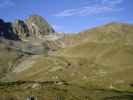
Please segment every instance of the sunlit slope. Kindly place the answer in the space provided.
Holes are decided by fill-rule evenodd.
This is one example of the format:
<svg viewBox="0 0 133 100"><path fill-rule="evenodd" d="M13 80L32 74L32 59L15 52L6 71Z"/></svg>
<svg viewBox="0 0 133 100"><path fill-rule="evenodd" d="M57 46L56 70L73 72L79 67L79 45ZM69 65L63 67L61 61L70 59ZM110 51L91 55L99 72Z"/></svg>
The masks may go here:
<svg viewBox="0 0 133 100"><path fill-rule="evenodd" d="M102 63L104 65L119 66L128 65L132 65L133 63L132 58L133 60L133 46L120 44L120 43L92 43L86 42L88 43L82 43L76 46L73 46L59 50L57 54L62 56L75 57L85 58L91 60L91 61L95 61L95 63Z"/></svg>
<svg viewBox="0 0 133 100"><path fill-rule="evenodd" d="M133 73L133 61L132 63L133 55L133 47L131 46L119 44L91 43L84 43L79 45L65 48L60 50L53 56L39 56L34 59L32 64L25 64L26 67L23 71L21 66L18 66L17 69L14 69L15 76L16 80L26 80L47 81L65 81L82 85L94 86L94 88L99 87L114 88L112 87L123 88L130 88L130 84L132 84L133 82L133 77L132 79ZM30 57L29 60L31 59Z"/></svg>
<svg viewBox="0 0 133 100"><path fill-rule="evenodd" d="M82 42L89 42L104 43L114 43L118 42L116 43L120 42L118 43L128 44L132 45L133 43L133 26L132 24L120 23L108 23L110 24L106 24L98 27L83 31L78 34L72 35L74 34L70 35L66 35L64 38L64 40L67 45L71 45L72 43L72 45L81 43Z"/></svg>

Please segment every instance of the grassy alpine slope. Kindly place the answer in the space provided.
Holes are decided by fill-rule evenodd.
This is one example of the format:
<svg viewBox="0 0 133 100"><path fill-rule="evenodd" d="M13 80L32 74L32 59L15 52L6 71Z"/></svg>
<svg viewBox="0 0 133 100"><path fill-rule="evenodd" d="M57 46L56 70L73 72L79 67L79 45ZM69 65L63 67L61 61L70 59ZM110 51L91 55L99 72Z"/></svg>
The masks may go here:
<svg viewBox="0 0 133 100"><path fill-rule="evenodd" d="M111 23L103 26L82 32L76 35L69 36L64 39L65 43L69 45L64 48L60 49L53 54L49 55L37 55L30 57L26 59L17 66L9 75L10 77L7 76L5 79L11 78L15 81L33 81L42 82L46 81L55 82L59 82L52 87L51 84L49 89L44 89L45 90L50 94L43 98L51 100L51 95L55 98L60 95L62 97L56 100L84 100L82 99L89 100L133 100L133 60L132 62L133 56L133 49L132 40L133 36L132 25L122 24ZM45 94L41 93L44 90L39 87L37 90L31 87L33 95L37 95L38 90L41 98ZM60 88L64 89L68 92L61 91L60 92ZM65 82L68 83L64 85L60 82ZM28 96L27 92L31 92L31 89L26 92ZM26 90L20 89L22 92ZM30 61L32 63L26 63ZM68 94L72 92L72 95ZM11 95L15 95L12 92ZM7 95L6 93L5 91L5 95ZM73 45L70 45L72 43Z"/></svg>
<svg viewBox="0 0 133 100"><path fill-rule="evenodd" d="M82 42L88 42L103 43L113 43L118 42L116 43L120 42L119 43L132 45L133 41L132 42L133 38L133 25L131 24L121 23L117 23L114 22L107 24L97 27L87 30L85 30L81 32L78 34L66 35L64 38L65 43L68 45L80 44Z"/></svg>
<svg viewBox="0 0 133 100"><path fill-rule="evenodd" d="M118 44L104 44L88 43L84 43L79 45L65 48L60 50L53 56L39 56L35 61L35 62L30 65L27 62L27 69L23 70L21 70L22 68L18 66L17 69L20 69L20 71L14 70L15 75L17 80L28 80L33 81L31 80L38 81L59 81L64 80L71 83L82 85L86 85L92 87L106 88L127 89L131 89L130 83L131 85L133 81L132 76L132 71L133 61L132 63L133 55L133 51L132 53L133 47L131 46L124 45Z"/></svg>

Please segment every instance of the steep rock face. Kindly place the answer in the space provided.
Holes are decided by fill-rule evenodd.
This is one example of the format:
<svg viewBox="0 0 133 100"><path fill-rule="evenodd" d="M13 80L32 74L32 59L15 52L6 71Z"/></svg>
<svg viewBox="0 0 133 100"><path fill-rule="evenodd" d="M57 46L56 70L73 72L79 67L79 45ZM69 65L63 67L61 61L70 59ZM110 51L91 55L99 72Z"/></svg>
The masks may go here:
<svg viewBox="0 0 133 100"><path fill-rule="evenodd" d="M13 32L21 38L25 38L29 36L29 30L27 26L24 21L20 20L17 20L12 24Z"/></svg>
<svg viewBox="0 0 133 100"><path fill-rule="evenodd" d="M11 23L7 23L0 19L0 36L8 39L14 40L18 40L19 39L17 35L13 32L12 24Z"/></svg>
<svg viewBox="0 0 133 100"><path fill-rule="evenodd" d="M32 15L34 16L31 16L27 19L25 21L21 20L17 20L14 22L13 23L9 22L8 23L3 21L3 20L0 19L0 36L4 37L8 39L17 40L22 40L28 37L34 38L38 38L42 37L43 39L43 36L48 35L50 35L54 33L55 32L53 28L49 25L47 21L40 16L36 15Z"/></svg>
<svg viewBox="0 0 133 100"><path fill-rule="evenodd" d="M31 35L35 37L37 37L45 35L49 35L50 33L54 33L55 32L53 28L49 25L47 21L42 18L43 17L36 15L32 15L34 16L30 16L26 21L30 34Z"/></svg>

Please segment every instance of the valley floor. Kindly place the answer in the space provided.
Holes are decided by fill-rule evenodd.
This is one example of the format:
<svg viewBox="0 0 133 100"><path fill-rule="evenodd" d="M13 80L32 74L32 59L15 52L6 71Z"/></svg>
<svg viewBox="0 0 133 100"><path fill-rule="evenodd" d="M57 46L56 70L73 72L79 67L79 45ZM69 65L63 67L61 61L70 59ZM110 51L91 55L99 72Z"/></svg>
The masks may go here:
<svg viewBox="0 0 133 100"><path fill-rule="evenodd" d="M91 89L84 87L79 86L74 84L70 84L66 82L56 82L50 81L45 82L25 81L16 81L18 82L14 82L0 83L0 100L133 100L133 92L119 91L111 89L110 90L102 89Z"/></svg>

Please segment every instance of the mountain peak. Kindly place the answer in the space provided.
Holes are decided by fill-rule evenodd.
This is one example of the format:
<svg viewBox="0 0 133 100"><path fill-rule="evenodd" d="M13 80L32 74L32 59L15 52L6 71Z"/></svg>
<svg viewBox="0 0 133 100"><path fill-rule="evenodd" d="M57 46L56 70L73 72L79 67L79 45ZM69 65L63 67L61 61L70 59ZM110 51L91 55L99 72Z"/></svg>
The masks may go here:
<svg viewBox="0 0 133 100"><path fill-rule="evenodd" d="M44 18L38 15L33 15L29 16L26 20L27 25L29 29L30 33L34 33L32 34L36 36L45 35L49 35L49 33L54 33L55 31L54 30L48 23Z"/></svg>
<svg viewBox="0 0 133 100"><path fill-rule="evenodd" d="M42 16L35 14L31 15L27 18L33 18L31 19L35 18L34 19L38 18L44 20L44 18Z"/></svg>
<svg viewBox="0 0 133 100"><path fill-rule="evenodd" d="M10 36L11 38L13 34L14 35L13 37L15 36L15 41L17 36L18 40L20 39L23 40L25 38L30 37L39 38L41 36L53 34L55 32L54 30L44 18L40 16L35 14L36 15L32 15L28 17L25 21L19 19L14 21L15 22L11 22L7 23L3 21L5 20L0 19L0 36L9 37L10 40ZM12 38L13 39L14 41L14 38Z"/></svg>

